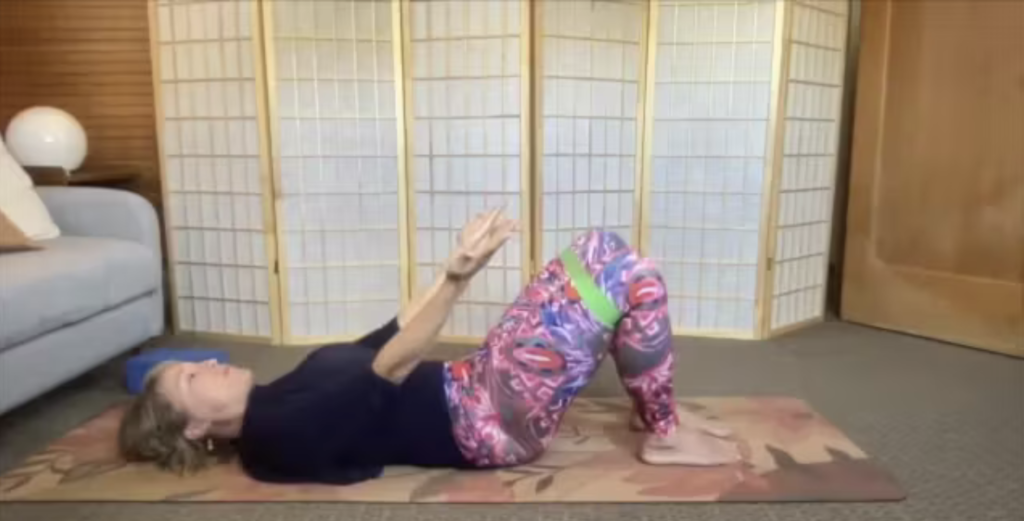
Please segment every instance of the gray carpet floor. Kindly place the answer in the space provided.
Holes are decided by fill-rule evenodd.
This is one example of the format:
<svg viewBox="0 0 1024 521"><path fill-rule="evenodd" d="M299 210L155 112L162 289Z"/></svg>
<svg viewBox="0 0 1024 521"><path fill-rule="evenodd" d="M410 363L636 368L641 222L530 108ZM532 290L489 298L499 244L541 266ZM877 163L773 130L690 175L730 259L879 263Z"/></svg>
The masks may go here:
<svg viewBox="0 0 1024 521"><path fill-rule="evenodd" d="M292 521L337 520L356 521L582 520L875 521L1019 521L1024 519L1024 361L947 344L839 323L829 323L767 342L696 339L679 339L677 388L680 395L788 395L804 398L895 474L910 494L905 502L876 504L542 505L499 505L493 506L318 504L0 504L0 521L69 520L128 521L187 519L191 521ZM0 418L0 472L8 468L88 418L125 397L120 381L120 362L115 361ZM254 368L259 379L265 381L293 367L308 349L228 345L233 361ZM586 393L593 396L612 396L622 393L611 367L604 367ZM196 345L186 338L168 338L158 343L170 346ZM443 347L438 356L457 356L467 348Z"/></svg>

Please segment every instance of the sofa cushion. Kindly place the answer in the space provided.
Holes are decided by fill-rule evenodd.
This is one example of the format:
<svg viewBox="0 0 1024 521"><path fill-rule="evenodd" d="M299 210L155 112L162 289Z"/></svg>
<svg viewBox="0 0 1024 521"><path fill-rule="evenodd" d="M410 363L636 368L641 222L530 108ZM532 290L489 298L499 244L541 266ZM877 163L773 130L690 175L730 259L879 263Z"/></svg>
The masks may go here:
<svg viewBox="0 0 1024 521"><path fill-rule="evenodd" d="M140 244L116 239L66 236L40 242L42 250L0 254L0 351L19 343L97 314L155 290L160 283L159 260L154 258L153 252Z"/></svg>

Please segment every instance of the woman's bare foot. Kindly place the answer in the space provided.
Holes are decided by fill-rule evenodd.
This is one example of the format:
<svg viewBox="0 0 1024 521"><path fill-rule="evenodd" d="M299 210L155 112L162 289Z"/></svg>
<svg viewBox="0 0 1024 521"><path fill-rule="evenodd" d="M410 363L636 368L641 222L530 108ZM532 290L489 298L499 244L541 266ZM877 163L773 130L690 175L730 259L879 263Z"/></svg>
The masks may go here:
<svg viewBox="0 0 1024 521"><path fill-rule="evenodd" d="M736 463L742 460L739 449L734 442L716 437L696 429L681 427L671 434L663 437L655 434L646 434L639 456L643 462L653 465L719 466Z"/></svg>
<svg viewBox="0 0 1024 521"><path fill-rule="evenodd" d="M734 433L726 426L714 421L706 419L682 407L677 407L677 415L679 419L681 428L687 428L699 430L716 437L725 438L731 437ZM630 430L637 432L642 432L646 430L642 420L638 412L634 408L630 418Z"/></svg>

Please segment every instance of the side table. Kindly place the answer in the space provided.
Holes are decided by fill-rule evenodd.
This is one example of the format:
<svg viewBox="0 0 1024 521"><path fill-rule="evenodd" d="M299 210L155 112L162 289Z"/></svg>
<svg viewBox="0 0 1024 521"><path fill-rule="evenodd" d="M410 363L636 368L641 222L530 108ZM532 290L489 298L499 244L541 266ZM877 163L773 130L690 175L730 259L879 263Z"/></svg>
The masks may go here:
<svg viewBox="0 0 1024 521"><path fill-rule="evenodd" d="M25 171L31 176L35 184L39 186L97 186L120 187L132 184L139 179L141 175L139 171L135 169L118 167L89 169L68 172L58 167L24 167Z"/></svg>

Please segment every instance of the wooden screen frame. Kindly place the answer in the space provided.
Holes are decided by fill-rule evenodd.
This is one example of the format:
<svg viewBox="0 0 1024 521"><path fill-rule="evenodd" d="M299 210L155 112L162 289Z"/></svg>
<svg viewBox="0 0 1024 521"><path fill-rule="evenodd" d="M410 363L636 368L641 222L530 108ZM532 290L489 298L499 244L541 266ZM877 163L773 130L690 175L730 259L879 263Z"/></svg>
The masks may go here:
<svg viewBox="0 0 1024 521"><path fill-rule="evenodd" d="M777 126L770 131L775 135L768 141L774 146L771 151L772 161L770 180L770 205L762 229L769 236L761 248L766 265L758 272L764 277L758 296L758 339L777 337L821 323L827 319L830 284L828 278L828 266L832 258L833 236L836 231L835 200L841 189L837 186L843 179L839 172L850 166L841 164L844 149L849 149L851 121L843 105L854 80L850 75L849 55L852 39L860 37L850 29L859 24L854 18L856 11L852 5L855 0L835 0L847 3L846 22L846 33L840 52L844 64L836 110L836 151L830 190L833 209L829 216L828 235L825 240L827 250L823 253L825 266L820 305L820 314L814 317L776 328L772 327L776 265L775 258L778 245L780 203L782 192L783 167L787 111L790 59L793 44L792 31L794 5L817 9L804 0L776 0L784 5L785 12L781 27L777 26L776 44L782 44L779 71L773 70L773 105L778 103L778 113L773 113ZM775 72L780 72L778 94L774 94Z"/></svg>
<svg viewBox="0 0 1024 521"><path fill-rule="evenodd" d="M250 2L257 109L264 234L268 263L271 337L259 337L187 332L204 337L289 345L315 344L351 339L335 336L294 338L289 334L290 312L282 297L288 294L288 279L280 274L289 267L283 250L280 189L281 159L270 150L281 141L277 125L271 124L277 117L275 82L270 80L276 70L272 3L268 0L246 0ZM676 331L677 336L692 336L758 339L771 337L820 322L825 316L774 330L770 329L773 279L780 191L792 10L789 0L774 0L776 9L772 61L769 114L764 173L755 306L755 327L753 331ZM523 282L528 280L548 261L542 257L540 174L543 162L543 130L535 127L543 116L541 103L543 58L540 42L541 9L533 0L520 0L520 163L522 244L521 259ZM389 0L391 8L392 46L395 84L399 214L400 299L403 307L409 303L417 286L414 259L416 210L413 201L412 85L410 0ZM637 135L634 201L635 235L632 239L643 254L650 250L650 214L654 95L661 0L648 0L642 21L640 55L641 72L638 81ZM163 130L164 116L161 80L158 0L147 0L150 26L150 48L162 197L169 200ZM172 330L181 334L176 281L173 267L174 237L169 220L165 218L164 231L167 237ZM481 338L447 337L443 341L478 344ZM849 118L840 116L838 135L848 136ZM849 40L857 36L849 31L843 53L850 54ZM846 94L852 81L847 73L841 91ZM848 22L853 25L856 10L850 8ZM840 141L840 149L848 145Z"/></svg>
<svg viewBox="0 0 1024 521"><path fill-rule="evenodd" d="M409 134L410 124L407 108L412 103L406 76L407 66L405 41L408 36L404 24L408 14L407 8L408 0L380 0L390 4L392 40L392 60L395 89L395 108L398 179L398 217L400 277L399 303L403 309L408 303L412 292L410 262L412 249L409 225L412 221L409 199L410 173L409 160L411 148ZM261 74L260 83L265 84L263 100L267 119L259 124L269 138L261 158L267 161L272 185L266 188L273 195L274 229L277 238L285 237L284 221L276 217L283 212L281 155L273 152L281 141L278 110L277 75L274 0L249 0L258 5L261 16L261 63L266 65L256 71ZM303 346L350 341L359 338L362 334L307 336L297 337L292 335L290 307L284 297L289 294L289 278L285 275L290 271L284 240L277 240L275 252L274 275L277 280L276 308L280 311L275 315L280 321L280 334L273 343L288 346Z"/></svg>
<svg viewBox="0 0 1024 521"><path fill-rule="evenodd" d="M164 211L163 230L167 246L167 276L171 306L171 331L175 334L207 339L263 344L281 344L283 339L280 289L278 267L278 252L273 173L268 152L272 137L268 133L268 103L264 56L264 39L261 9L262 0L251 0L250 18L254 79L257 102L257 125L260 153L259 160L264 243L267 259L268 285L268 302L271 333L270 337L191 331L182 331L178 305L179 298L174 256L176 249L173 225L167 215L170 194L163 128L165 120L163 97L158 8L161 0L147 0L152 78L154 93L154 104L160 185Z"/></svg>

